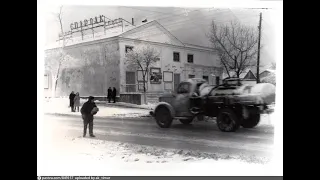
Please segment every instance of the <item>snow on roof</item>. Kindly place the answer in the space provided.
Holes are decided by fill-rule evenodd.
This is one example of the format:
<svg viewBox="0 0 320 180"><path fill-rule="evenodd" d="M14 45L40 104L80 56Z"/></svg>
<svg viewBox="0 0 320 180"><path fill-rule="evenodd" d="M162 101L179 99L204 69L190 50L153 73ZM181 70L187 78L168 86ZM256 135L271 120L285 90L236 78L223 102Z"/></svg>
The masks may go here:
<svg viewBox="0 0 320 180"><path fill-rule="evenodd" d="M244 78L249 72L250 70L252 73L251 69L247 69L243 71L239 76L239 78ZM236 77L236 73L233 71L231 71L229 72L230 76L231 77L235 78ZM222 78L223 79L227 78L228 76L229 75L225 72L224 71Z"/></svg>
<svg viewBox="0 0 320 180"><path fill-rule="evenodd" d="M98 40L110 38L118 36L123 33L120 31L112 31L105 34L103 33L105 32L98 32L94 34L94 38L91 34L83 36L83 41L81 37L82 36L77 37L73 37L72 39L65 40L67 41L66 46L69 46L81 43L89 42ZM57 42L47 45L45 49L51 49L59 47L61 47L62 43L62 41L55 41Z"/></svg>
<svg viewBox="0 0 320 180"><path fill-rule="evenodd" d="M266 71L267 72L269 72L275 74L276 72L276 70L268 69L265 70L260 73L260 74Z"/></svg>

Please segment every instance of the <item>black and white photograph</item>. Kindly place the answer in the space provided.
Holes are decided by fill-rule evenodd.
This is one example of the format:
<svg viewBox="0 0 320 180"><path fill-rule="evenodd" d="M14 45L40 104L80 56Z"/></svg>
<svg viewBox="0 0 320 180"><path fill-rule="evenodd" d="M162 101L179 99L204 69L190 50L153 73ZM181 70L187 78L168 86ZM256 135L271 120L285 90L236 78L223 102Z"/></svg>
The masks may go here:
<svg viewBox="0 0 320 180"><path fill-rule="evenodd" d="M242 176L283 176L283 162L282 61L282 44L283 1L197 1L193 2L173 1L122 1L116 2L88 0L78 1L55 1L39 0L38 5L38 45L38 83L38 98L42 105L38 109L38 162L38 176Z"/></svg>

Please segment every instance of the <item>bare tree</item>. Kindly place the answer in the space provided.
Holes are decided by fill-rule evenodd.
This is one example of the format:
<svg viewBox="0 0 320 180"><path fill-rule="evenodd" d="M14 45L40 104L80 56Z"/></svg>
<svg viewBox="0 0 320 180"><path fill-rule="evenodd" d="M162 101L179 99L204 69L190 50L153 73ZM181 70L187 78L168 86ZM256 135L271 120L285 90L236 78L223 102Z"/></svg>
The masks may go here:
<svg viewBox="0 0 320 180"><path fill-rule="evenodd" d="M208 37L213 46L213 49L218 53L220 60L221 64L224 68L229 77L231 76L230 72L234 72L238 78L242 72L251 67L256 66L255 61L255 57L258 51L257 45L258 41L258 35L257 31L253 28L248 26L241 25L239 22L235 22L231 21L230 24L224 25L219 25L212 21Z"/></svg>
<svg viewBox="0 0 320 180"><path fill-rule="evenodd" d="M143 89L144 95L144 101L145 105L147 103L146 94L146 86L147 80L146 78L149 71L149 67L150 67L159 60L160 53L154 48L149 45L146 46L136 47L132 50L129 50L126 55L126 63L129 68L134 68L137 70L141 70L142 72Z"/></svg>
<svg viewBox="0 0 320 180"><path fill-rule="evenodd" d="M60 26L60 31L61 31L60 35L62 36L62 46L50 51L47 55L46 59L45 60L45 68L50 71L52 79L52 84L51 88L52 92L51 97L55 97L56 90L58 82L62 69L67 66L67 62L71 62L72 57L68 55L65 51L66 42L66 38L63 27L62 23L63 19L62 15L62 10L63 6L61 6L60 5L59 12L55 14L55 15Z"/></svg>

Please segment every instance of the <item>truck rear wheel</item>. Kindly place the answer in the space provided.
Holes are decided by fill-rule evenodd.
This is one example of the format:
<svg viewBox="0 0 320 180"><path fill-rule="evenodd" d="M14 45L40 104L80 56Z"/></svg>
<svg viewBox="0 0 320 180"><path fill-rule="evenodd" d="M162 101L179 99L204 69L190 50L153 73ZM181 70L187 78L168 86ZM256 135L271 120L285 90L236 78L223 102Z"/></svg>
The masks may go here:
<svg viewBox="0 0 320 180"><path fill-rule="evenodd" d="M179 120L182 124L186 124L186 125L191 123L193 120L193 118L188 118L190 119L179 119Z"/></svg>
<svg viewBox="0 0 320 180"><path fill-rule="evenodd" d="M220 111L218 116L217 119L217 125L220 130L224 132L235 132L238 128L239 130L240 125L239 120L234 111L228 108L225 108Z"/></svg>
<svg viewBox="0 0 320 180"><path fill-rule="evenodd" d="M242 125L243 128L253 128L258 125L258 124L260 121L260 114L250 114L249 118L248 119L244 119Z"/></svg>
<svg viewBox="0 0 320 180"><path fill-rule="evenodd" d="M155 115L156 123L157 123L159 127L164 128L169 128L171 126L173 119L168 108L164 107L158 107L160 108L156 110Z"/></svg>

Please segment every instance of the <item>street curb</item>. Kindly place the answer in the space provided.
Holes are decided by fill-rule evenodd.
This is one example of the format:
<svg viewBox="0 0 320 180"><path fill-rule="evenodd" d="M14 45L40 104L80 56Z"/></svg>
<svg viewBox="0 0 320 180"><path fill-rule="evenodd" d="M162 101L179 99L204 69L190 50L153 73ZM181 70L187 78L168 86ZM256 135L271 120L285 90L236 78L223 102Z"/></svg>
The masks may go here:
<svg viewBox="0 0 320 180"><path fill-rule="evenodd" d="M44 113L45 115L49 115L62 116L77 117L81 117L81 115L79 114L73 114L75 115L71 114L57 113ZM96 118L120 118L118 119L125 118L135 118L133 117L122 117L106 116L93 116ZM140 117L153 117L149 115L144 115L142 116L137 116Z"/></svg>
<svg viewBox="0 0 320 180"><path fill-rule="evenodd" d="M106 103L96 103L97 105L101 105L106 107L110 106L109 107L119 106L117 107L124 107L135 108L139 109L154 110L151 108L144 107L140 107L137 105L138 106L132 105L122 104L118 104L114 103L116 104Z"/></svg>

